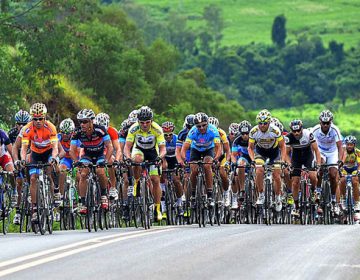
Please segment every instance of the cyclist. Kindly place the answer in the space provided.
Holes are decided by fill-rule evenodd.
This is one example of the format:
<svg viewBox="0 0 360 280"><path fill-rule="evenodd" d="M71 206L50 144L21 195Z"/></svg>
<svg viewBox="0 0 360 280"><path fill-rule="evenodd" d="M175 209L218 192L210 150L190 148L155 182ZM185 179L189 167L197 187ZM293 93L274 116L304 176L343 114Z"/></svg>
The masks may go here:
<svg viewBox="0 0 360 280"><path fill-rule="evenodd" d="M292 186L292 193L295 206L292 212L293 215L298 216L299 202L299 196L300 180L301 170L302 166L306 167L309 171L309 176L311 184L312 190L314 191L317 184L317 173L313 166L314 160L314 155L315 153L317 167L321 165L321 158L319 150L315 139L312 133L307 129L303 129L303 124L301 120L295 119L289 123L290 131L284 139L285 139L287 154L288 158L291 158L291 165L293 168L291 172Z"/></svg>
<svg viewBox="0 0 360 280"><path fill-rule="evenodd" d="M177 162L175 153L177 140L178 136L174 134L175 126L172 122L166 121L161 126L164 133L166 144L166 154L165 159L162 166L163 169L175 169ZM177 175L173 173L172 178L174 183L177 200L175 206L180 209L180 214L182 214L182 196L183 192L179 176L175 176ZM161 179L161 187L163 192L166 192L165 188L166 174L162 174ZM162 197L162 209L164 214L165 205L165 201Z"/></svg>
<svg viewBox="0 0 360 280"><path fill-rule="evenodd" d="M71 159L70 152L70 147L72 135L74 134L75 129L75 125L72 119L66 118L60 123L59 127L58 140L61 146L59 156L60 160L59 171L60 171L59 178L59 186L60 192L63 197L64 193L64 189L66 176L66 171L71 169L73 164L73 160ZM80 148L80 144L78 143L78 147L78 151ZM79 151L77 154L77 160L78 158Z"/></svg>
<svg viewBox="0 0 360 280"><path fill-rule="evenodd" d="M239 124L237 123L231 123L229 127L228 142L229 140L230 147L232 147L232 144L236 137L238 136L239 132Z"/></svg>
<svg viewBox="0 0 360 280"><path fill-rule="evenodd" d="M56 128L50 121L46 120L47 109L44 103L34 103L29 110L32 117L32 121L27 124L23 129L21 152L21 158L23 166L26 162L27 154L27 149L30 143L30 151L31 149L30 160L30 164L40 164L50 163L54 165L58 164L58 141ZM30 178L30 191L33 211L32 222L37 222L37 215L35 210L37 209L36 190L36 184L38 176L40 170L35 168L30 168L29 172ZM52 188L53 190L54 184L51 172L51 166L47 170L51 183ZM60 193L57 187L54 191L54 200L59 200Z"/></svg>
<svg viewBox="0 0 360 280"><path fill-rule="evenodd" d="M24 126L31 120L31 116L28 112L23 110L19 110L15 115L15 126L8 133L9 138L12 145L13 145L12 150L12 156L16 167L19 163L20 154L21 138L17 141L17 137ZM24 177L22 172L19 172L16 178L17 200L15 206L16 212L14 216L13 222L15 225L19 225L21 216L20 214L20 210L19 206L21 202L23 181ZM15 196L14 200L16 198L16 194Z"/></svg>
<svg viewBox="0 0 360 280"><path fill-rule="evenodd" d="M342 169L342 175L354 175L359 174L360 170L360 150L356 146L357 140L355 136L349 135L344 138L345 150L342 159L343 164ZM356 177L352 177L353 193L355 203L354 208L355 211L358 212L360 211L359 193L359 180L357 176ZM341 195L345 198L346 186L345 188L346 182L345 177L340 177L340 187ZM345 202L342 198L340 204L344 210L345 207Z"/></svg>
<svg viewBox="0 0 360 280"><path fill-rule="evenodd" d="M220 136L218 130L212 125L208 123L208 116L204 113L200 112L195 115L194 120L195 126L191 128L181 150L181 162L183 165L183 161L186 157L186 152L190 147L190 161L198 161L203 159L205 163L210 163L217 162L222 154L222 150L220 144ZM207 192L207 196L209 204L212 208L215 205L212 197L213 179L212 168L211 164L204 165L205 175L205 181ZM191 170L190 179L192 187L192 208L194 206L196 191L196 177L198 173L197 166L195 165L190 165ZM215 150L217 154L213 154Z"/></svg>
<svg viewBox="0 0 360 280"><path fill-rule="evenodd" d="M265 199L264 192L264 170L263 166L267 158L271 164L274 164L273 175L275 198L275 207L278 212L282 210L281 191L281 173L280 158L284 163L286 160L286 150L283 137L279 128L271 124L270 125L271 117L271 113L265 109L258 113L257 118L256 116L257 125L251 129L249 136L249 141L248 152L253 164L256 164L256 186L259 193L257 204L261 205L264 204Z"/></svg>
<svg viewBox="0 0 360 280"><path fill-rule="evenodd" d="M108 114L104 113L101 113L97 114L94 120L94 124L101 125L99 126L104 126L106 130L110 137L113 148L114 155L110 157L109 161L108 162L109 164L118 163L122 160L123 156L122 155L122 151L120 147L118 131L113 127L109 125L110 121L110 118ZM115 170L113 167L109 167L108 171L110 179L111 186L109 191L109 195L110 199L117 200L118 198L118 192L116 188L116 181Z"/></svg>
<svg viewBox="0 0 360 280"><path fill-rule="evenodd" d="M333 114L329 110L325 110L320 113L319 118L320 123L314 127L313 126L312 132L317 142L322 158L322 163L331 164L341 164L341 160L343 156L342 139L341 133L337 126L333 125ZM336 196L338 177L338 173L337 166L332 166L328 169L329 171L329 177L332 197L332 201L334 208L336 214L339 214L339 208L336 202ZM321 186L322 173L319 173L318 187L322 187Z"/></svg>
<svg viewBox="0 0 360 280"><path fill-rule="evenodd" d="M238 124L238 132L239 130L238 136L234 139L232 147L232 154L231 156L232 164L238 166L245 166L251 163L251 160L249 156L248 150L249 134L252 127L250 122L246 120L243 121ZM238 176L235 176L235 181L232 187L233 196L232 197L232 209L238 209L238 193L240 189L240 193L239 200L242 201L244 200L245 187L244 182L245 184L245 168L238 168L236 171Z"/></svg>
<svg viewBox="0 0 360 280"><path fill-rule="evenodd" d="M222 184L224 202L224 206L226 207L230 206L230 201L229 184L227 170L225 169L229 169L229 164L231 161L231 154L229 142L225 131L220 128L219 127L219 120L215 117L209 117L209 124L211 124L217 128L219 133L221 145L220 146L221 151L222 149L222 154L218 161L220 161L219 172L221 178Z"/></svg>
<svg viewBox="0 0 360 280"><path fill-rule="evenodd" d="M101 189L101 206L104 210L108 208L107 190L107 183L108 181L103 167L110 159L112 155L113 149L109 135L104 127L93 123L96 114L90 109L83 109L77 113L77 119L81 125L75 131L71 139L70 151L70 155L74 163L73 166L77 166L80 164L86 164L90 163L96 165L96 175L98 176ZM81 198L81 202L79 205L79 214L87 214L87 208L85 205L85 199L87 188L87 178L90 171L89 168L82 168L80 172L79 190L79 194ZM78 148L79 142L84 151L83 156L82 154L79 161L78 159ZM107 150L106 156L104 156L105 147Z"/></svg>
<svg viewBox="0 0 360 280"><path fill-rule="evenodd" d="M146 161L161 161L165 158L166 152L166 148L164 136L162 129L157 123L153 121L153 110L147 106L142 106L138 111L137 117L138 121L130 127L129 132L126 139L126 143L124 149L124 154L127 159L131 159L136 163L140 163ZM157 221L162 221L162 215L160 207L161 196L162 194L160 186L160 178L156 166L153 164L150 168L150 175L153 186L153 192L155 204L156 217ZM134 188L136 192L136 187L140 178L141 172L142 170L140 166L136 166L133 168L135 181Z"/></svg>
<svg viewBox="0 0 360 280"><path fill-rule="evenodd" d="M190 130L194 125L194 119L195 115L191 114L190 114L185 117L183 128L179 133L176 145L176 150L175 152L178 163L184 165L184 161L182 158L181 154L181 150L185 141ZM187 162L190 161L190 149L186 152L185 159Z"/></svg>

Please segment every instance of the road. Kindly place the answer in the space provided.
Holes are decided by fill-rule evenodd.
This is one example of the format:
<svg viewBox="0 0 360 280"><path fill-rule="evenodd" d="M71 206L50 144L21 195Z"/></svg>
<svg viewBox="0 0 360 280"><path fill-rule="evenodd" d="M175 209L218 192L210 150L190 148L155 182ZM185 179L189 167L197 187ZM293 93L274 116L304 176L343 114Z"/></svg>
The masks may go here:
<svg viewBox="0 0 360 280"><path fill-rule="evenodd" d="M0 237L0 279L121 279L275 279L360 279L360 226L319 226L283 225L266 226L262 225L226 225L202 228L193 225L176 227L154 227L150 230L136 229L116 229L94 233L79 231L56 232L52 235L41 236L32 234L10 234Z"/></svg>

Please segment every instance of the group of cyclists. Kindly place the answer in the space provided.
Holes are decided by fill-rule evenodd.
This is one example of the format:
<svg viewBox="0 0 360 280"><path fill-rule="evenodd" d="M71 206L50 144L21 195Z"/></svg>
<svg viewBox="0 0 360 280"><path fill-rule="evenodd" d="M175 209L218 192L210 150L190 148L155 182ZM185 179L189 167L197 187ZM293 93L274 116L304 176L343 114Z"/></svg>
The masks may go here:
<svg viewBox="0 0 360 280"><path fill-rule="evenodd" d="M7 133L0 129L0 165L4 171L13 172L13 201L16 211L13 222L17 226L20 222L20 212L19 208L24 180L28 181L30 185L31 208L33 212L32 223L37 221L36 184L40 169L32 167L25 173L24 168L27 164L50 163L48 170L55 205L61 207L67 171L89 163L96 166L96 174L101 190L101 208L105 209L109 208L109 200L119 200L119 194L116 186L115 165L124 164L132 171L130 179L128 173L123 173L122 199L126 210L129 196L133 193L139 183L142 170L141 166L135 164L149 161L154 163L149 170L152 186L155 220L160 221L164 218L165 206L163 199L167 178L160 170L182 168L190 183L189 199L191 207L195 207L197 177L199 170L193 162L204 161L205 193L208 207L214 207L215 203L213 193L213 168L218 168L221 180L222 199L224 206L237 210L245 196L245 180L248 169L253 167L255 175L254 183L257 195L256 205L264 205L264 164L273 165L272 173L275 211L280 212L284 204L283 193L287 192L287 204L292 205L292 215L296 218L299 214L299 193L302 168L308 170L312 190L315 197L321 190L322 175L321 166L327 164L331 192L331 203L335 213L339 213L345 207L345 178L341 175L358 175L360 168L360 151L356 147L356 138L350 135L343 138L338 128L333 122L333 114L328 110L322 111L319 116L319 125L306 129L300 119L291 120L288 130L284 129L283 124L266 109L262 110L257 114L254 127L249 120L229 124L228 135L219 126L219 120L202 112L186 116L182 129L176 134L174 124L169 120L160 125L153 120L154 115L152 109L147 106L132 111L118 130L110 125L110 116L104 112L96 115L92 109L84 109L77 113L76 121L78 125L69 117L60 122L58 130L48 119L46 104L36 103L31 106L30 112L20 110L15 115L15 126ZM77 207L79 215L86 215L88 210L85 202L90 168L79 168L77 183L79 198ZM180 215L187 215L183 209L187 187L175 172L172 177L175 188L176 199L175 203ZM358 176L352 176L355 219L360 219L359 185ZM106 173L103 166L113 164ZM231 170L236 176L229 176ZM125 219L127 214L124 210Z"/></svg>

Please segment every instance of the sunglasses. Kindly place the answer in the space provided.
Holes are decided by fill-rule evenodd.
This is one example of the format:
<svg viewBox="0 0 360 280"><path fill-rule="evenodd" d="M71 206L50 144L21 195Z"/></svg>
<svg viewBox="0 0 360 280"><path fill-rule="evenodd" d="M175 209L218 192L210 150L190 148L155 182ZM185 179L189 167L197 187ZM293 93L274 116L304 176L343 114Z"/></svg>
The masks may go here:
<svg viewBox="0 0 360 280"><path fill-rule="evenodd" d="M139 123L143 125L146 124L150 124L151 122L151 120L147 120L149 121L140 121Z"/></svg>
<svg viewBox="0 0 360 280"><path fill-rule="evenodd" d="M164 136L167 137L172 137L173 135L173 133L164 133Z"/></svg>
<svg viewBox="0 0 360 280"><path fill-rule="evenodd" d="M330 125L330 122L321 122L322 125Z"/></svg>
<svg viewBox="0 0 360 280"><path fill-rule="evenodd" d="M241 135L249 135L249 132L242 132Z"/></svg>
<svg viewBox="0 0 360 280"><path fill-rule="evenodd" d="M33 121L40 121L44 120L44 117L39 117L41 118L32 118Z"/></svg>
<svg viewBox="0 0 360 280"><path fill-rule="evenodd" d="M207 122L206 124L201 124L203 125L199 124L195 126L198 128L202 128L207 126Z"/></svg>
<svg viewBox="0 0 360 280"><path fill-rule="evenodd" d="M79 120L80 125L81 124L85 124L89 123L89 120Z"/></svg>
<svg viewBox="0 0 360 280"><path fill-rule="evenodd" d="M262 125L267 125L269 123L267 122L260 122L257 124Z"/></svg>
<svg viewBox="0 0 360 280"><path fill-rule="evenodd" d="M26 125L28 123L16 123L17 125L22 126Z"/></svg>
<svg viewBox="0 0 360 280"><path fill-rule="evenodd" d="M297 130L292 130L292 133L301 133L301 129Z"/></svg>

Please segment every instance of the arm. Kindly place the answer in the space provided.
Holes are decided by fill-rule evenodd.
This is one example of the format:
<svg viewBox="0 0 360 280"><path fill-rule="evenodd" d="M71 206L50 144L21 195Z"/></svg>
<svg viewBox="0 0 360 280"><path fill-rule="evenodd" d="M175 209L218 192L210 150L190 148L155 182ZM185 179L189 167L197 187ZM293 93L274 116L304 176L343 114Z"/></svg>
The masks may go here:
<svg viewBox="0 0 360 280"><path fill-rule="evenodd" d="M13 148L11 142L10 144L6 145L7 150L12 158L13 158L12 153Z"/></svg>
<svg viewBox="0 0 360 280"><path fill-rule="evenodd" d="M291 159L290 155L292 150L291 146L286 146L286 163L287 161L290 166L291 163Z"/></svg>
<svg viewBox="0 0 360 280"><path fill-rule="evenodd" d="M341 159L342 159L343 155L343 152L342 141L337 141L336 143L338 151L338 158Z"/></svg>
<svg viewBox="0 0 360 280"><path fill-rule="evenodd" d="M190 143L186 142L185 142L182 147L181 150L181 158L183 161L186 157L186 153L187 151L190 147Z"/></svg>
<svg viewBox="0 0 360 280"><path fill-rule="evenodd" d="M316 159L316 163L317 165L321 165L321 155L316 141L312 143L311 146L311 147L315 154Z"/></svg>
<svg viewBox="0 0 360 280"><path fill-rule="evenodd" d="M255 155L254 148L255 150L255 143L250 141L249 142L248 147L248 151L250 159L253 161L254 161Z"/></svg>
<svg viewBox="0 0 360 280"><path fill-rule="evenodd" d="M124 149L124 156L129 159L131 159L131 150L133 146L133 142L126 141Z"/></svg>
<svg viewBox="0 0 360 280"><path fill-rule="evenodd" d="M115 151L115 159L116 161L120 161L122 158L122 151L120 147L120 143L119 143L118 139L112 141L112 145Z"/></svg>
<svg viewBox="0 0 360 280"><path fill-rule="evenodd" d="M21 149L21 160L26 160L26 154L28 147L28 143L26 143L22 142Z"/></svg>
<svg viewBox="0 0 360 280"><path fill-rule="evenodd" d="M60 142L58 142L59 157L60 158L64 158L66 154L66 153L62 146Z"/></svg>
<svg viewBox="0 0 360 280"><path fill-rule="evenodd" d="M107 162L109 162L113 153L113 151L114 149L110 140L106 140L105 142L104 140L104 145L107 151L106 154L106 158L105 158Z"/></svg>
<svg viewBox="0 0 360 280"><path fill-rule="evenodd" d="M12 154L14 162L18 160L19 160L18 155L19 150L21 146L21 138L19 137L17 137L15 142L13 146L12 147Z"/></svg>
<svg viewBox="0 0 360 280"><path fill-rule="evenodd" d="M224 151L226 154L226 159L229 163L231 160L231 154L229 142L227 142L223 144L224 150Z"/></svg>
<svg viewBox="0 0 360 280"><path fill-rule="evenodd" d="M78 156L77 158L78 152L77 154L78 149L77 145L76 145L72 143L70 146L70 150L69 153L71 157L71 159L75 162L79 161L78 160Z"/></svg>
<svg viewBox="0 0 360 280"><path fill-rule="evenodd" d="M51 143L52 149L52 158L53 158L55 159L58 155L58 141L55 141Z"/></svg>
<svg viewBox="0 0 360 280"><path fill-rule="evenodd" d="M159 157L162 159L164 159L166 154L166 145L159 145Z"/></svg>
<svg viewBox="0 0 360 280"><path fill-rule="evenodd" d="M216 153L214 159L215 160L219 160L220 156L221 158L222 152L221 147L221 143L215 143L215 149Z"/></svg>
<svg viewBox="0 0 360 280"><path fill-rule="evenodd" d="M279 146L281 154L281 159L283 162L287 162L286 159L287 159L286 148L284 139L283 139L279 141Z"/></svg>

